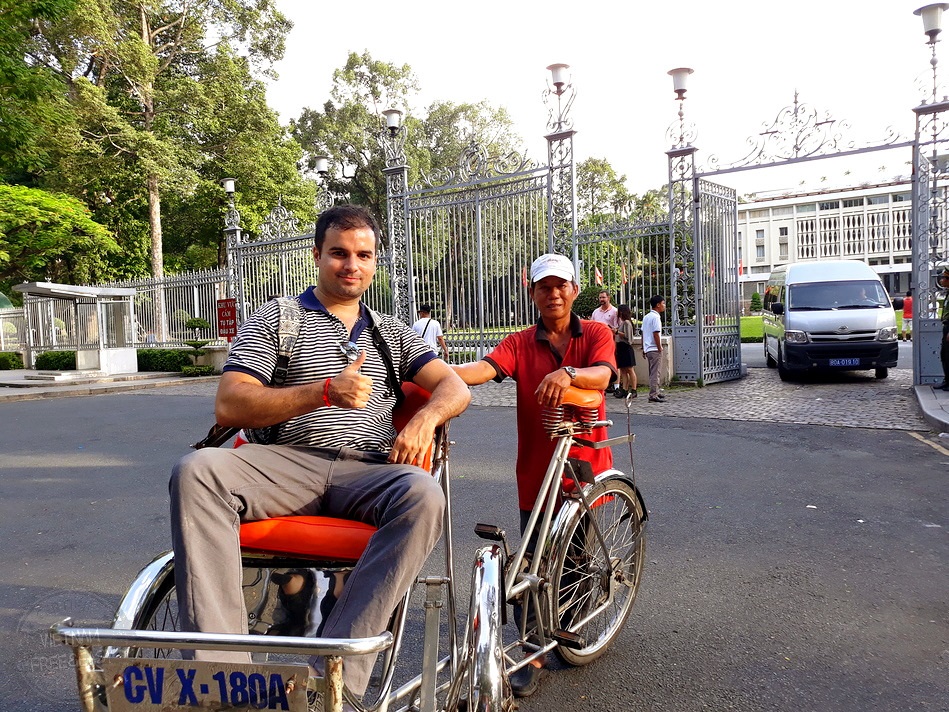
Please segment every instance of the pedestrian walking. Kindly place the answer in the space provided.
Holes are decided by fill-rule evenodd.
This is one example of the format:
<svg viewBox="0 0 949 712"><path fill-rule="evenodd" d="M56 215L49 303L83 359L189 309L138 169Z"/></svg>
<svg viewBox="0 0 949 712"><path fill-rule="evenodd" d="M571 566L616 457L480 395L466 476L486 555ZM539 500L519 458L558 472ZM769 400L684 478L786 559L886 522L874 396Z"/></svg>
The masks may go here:
<svg viewBox="0 0 949 712"><path fill-rule="evenodd" d="M636 362L632 342L635 335L635 329L632 319L631 311L628 305L623 304L618 307L619 325L615 335L615 351L617 366L620 374L619 385L614 393L616 398L624 398L628 394L635 398L638 394L637 390L638 384L637 377L634 369Z"/></svg>
<svg viewBox="0 0 949 712"><path fill-rule="evenodd" d="M447 345L443 335L443 331L439 321L432 317L433 307L428 304L421 304L418 311L419 319L413 324L412 328L429 346L437 356L439 353L439 347L446 363L450 359Z"/></svg>

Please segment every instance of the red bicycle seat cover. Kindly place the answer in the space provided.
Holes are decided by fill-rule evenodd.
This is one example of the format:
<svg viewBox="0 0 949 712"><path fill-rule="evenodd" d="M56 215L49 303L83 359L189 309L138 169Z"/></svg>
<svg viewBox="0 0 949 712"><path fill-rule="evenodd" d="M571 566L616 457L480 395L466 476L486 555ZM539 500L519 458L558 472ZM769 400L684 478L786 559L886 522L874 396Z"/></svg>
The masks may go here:
<svg viewBox="0 0 949 712"><path fill-rule="evenodd" d="M286 516L245 523L240 525L240 542L243 549L272 553L289 554L308 558L355 561L361 556L376 528L371 525L356 521L320 516Z"/></svg>

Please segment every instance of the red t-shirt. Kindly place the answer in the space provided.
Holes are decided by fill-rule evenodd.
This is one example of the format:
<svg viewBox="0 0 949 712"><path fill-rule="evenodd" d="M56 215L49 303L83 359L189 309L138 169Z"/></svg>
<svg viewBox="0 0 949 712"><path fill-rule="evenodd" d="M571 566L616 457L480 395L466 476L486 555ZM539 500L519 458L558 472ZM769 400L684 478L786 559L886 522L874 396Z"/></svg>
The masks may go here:
<svg viewBox="0 0 949 712"><path fill-rule="evenodd" d="M903 300L903 318L904 320L912 318L912 310L913 300L911 296L906 296Z"/></svg>
<svg viewBox="0 0 949 712"><path fill-rule="evenodd" d="M610 329L602 324L571 315L572 336L562 360L550 344L542 321L523 331L507 336L484 360L490 363L498 374L495 380L501 381L507 376L517 381L517 406L518 452L516 466L519 506L523 510L532 510L555 446L542 427L541 408L534 393L545 376L563 366L581 368L599 365L609 366L615 377L616 371L614 338ZM612 454L609 448L598 450L574 446L569 456L590 461L594 472L599 473L612 467ZM585 438L594 441L605 440L608 435L605 428L599 428ZM599 419L605 419L605 401L599 408Z"/></svg>

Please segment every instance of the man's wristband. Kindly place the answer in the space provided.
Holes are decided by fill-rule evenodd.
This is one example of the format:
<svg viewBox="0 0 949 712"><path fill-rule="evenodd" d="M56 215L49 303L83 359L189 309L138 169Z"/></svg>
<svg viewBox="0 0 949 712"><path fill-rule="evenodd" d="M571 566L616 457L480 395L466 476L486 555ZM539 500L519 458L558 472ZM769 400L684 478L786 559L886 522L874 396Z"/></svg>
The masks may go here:
<svg viewBox="0 0 949 712"><path fill-rule="evenodd" d="M323 392L323 402L325 407L329 407L332 405L329 399L329 389L332 378L327 378L324 383Z"/></svg>

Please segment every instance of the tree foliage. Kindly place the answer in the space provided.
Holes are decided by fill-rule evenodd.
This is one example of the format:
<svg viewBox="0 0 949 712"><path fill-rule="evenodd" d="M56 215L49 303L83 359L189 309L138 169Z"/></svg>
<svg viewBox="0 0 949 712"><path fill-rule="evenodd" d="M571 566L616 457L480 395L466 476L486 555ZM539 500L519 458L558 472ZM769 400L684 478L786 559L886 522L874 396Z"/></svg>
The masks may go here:
<svg viewBox="0 0 949 712"><path fill-rule="evenodd" d="M409 109L419 86L411 67L373 59L367 51L362 54L350 53L344 66L334 72L330 99L324 103L322 110L307 108L291 124L291 132L304 150L304 169L312 173L317 155L331 157L333 168L323 180L332 194L368 206L380 219L386 215L386 187L383 173L384 155L378 139L382 126L382 111L393 106L407 112L404 122L407 138L405 145L410 185L443 169L454 167L468 144L474 139L489 155L503 155L515 149L519 143L506 110L491 107L487 102L457 104L439 100L417 114Z"/></svg>
<svg viewBox="0 0 949 712"><path fill-rule="evenodd" d="M107 257L118 250L118 246L104 227L93 221L87 208L78 200L69 196L52 194L38 189L0 184L0 290L9 293L10 286L25 281L49 281L78 284L91 283L108 278L111 274Z"/></svg>
<svg viewBox="0 0 949 712"><path fill-rule="evenodd" d="M47 22L33 21L26 64L42 69L59 79L78 128L78 143L42 174L42 184L83 198L98 215L99 209L124 245L131 246L137 262L141 252L141 231L147 226L147 249L152 275L164 272L163 197L173 202L188 198L209 179L205 174L217 158L236 147L216 142L227 131L215 133L215 127L247 109L239 100L263 91L250 78L251 68L266 70L272 62L282 56L285 36L291 25L270 0L205 0L200 3L164 0L130 3L119 0L77 0L71 12ZM296 157L285 149L272 162L257 168L265 172L279 158L293 165ZM255 65L233 59L238 49L246 53ZM204 218L216 218L220 213L220 204L205 212ZM278 144L287 144L274 117ZM235 94L230 106L222 98L229 90ZM274 130L262 135L273 138Z"/></svg>

